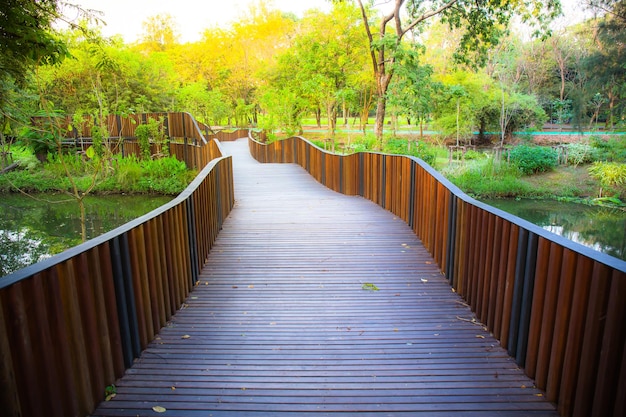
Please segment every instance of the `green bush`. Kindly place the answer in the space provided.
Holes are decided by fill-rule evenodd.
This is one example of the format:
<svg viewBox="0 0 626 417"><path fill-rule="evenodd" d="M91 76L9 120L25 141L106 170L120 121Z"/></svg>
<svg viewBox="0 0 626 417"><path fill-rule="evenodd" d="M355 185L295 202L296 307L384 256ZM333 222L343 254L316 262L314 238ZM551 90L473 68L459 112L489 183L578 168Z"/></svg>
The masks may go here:
<svg viewBox="0 0 626 417"><path fill-rule="evenodd" d="M434 166L436 161L437 155L436 149L422 142L415 142L411 148L410 152L408 152L410 156L413 156L421 159L425 162L431 166Z"/></svg>
<svg viewBox="0 0 626 417"><path fill-rule="evenodd" d="M187 170L185 162L180 161L174 157L168 157L152 160L142 161L141 166L146 176L154 178L167 178L183 173Z"/></svg>
<svg viewBox="0 0 626 417"><path fill-rule="evenodd" d="M613 137L605 138L598 136L591 136L591 145L596 149L597 155L597 160L612 162L626 162L626 139L623 137Z"/></svg>
<svg viewBox="0 0 626 417"><path fill-rule="evenodd" d="M558 154L556 150L546 147L522 145L511 149L508 153L508 157L509 161L518 167L526 176L537 172L544 172L552 169L558 164Z"/></svg>
<svg viewBox="0 0 626 417"><path fill-rule="evenodd" d="M623 188L626 184L626 164L622 163L608 162L595 162L589 169L589 174L600 182L603 190L618 194L620 193L620 188ZM600 195L602 198L602 189Z"/></svg>
<svg viewBox="0 0 626 417"><path fill-rule="evenodd" d="M111 166L107 165L107 171L100 171L97 175L94 191L104 193L109 192L179 194L193 179L198 173L187 169L185 164L174 157L163 158L156 160L139 161L136 157L122 158L118 156L113 159ZM71 190L70 181L58 162L55 158L50 158L51 162L45 164L43 169L26 170L20 169L12 171L0 176L0 192L16 192L16 187L27 192L51 192ZM81 170L76 158L72 156L68 161L73 178L80 191L88 191L94 179L94 171L86 167ZM94 163L91 161L82 161L85 166Z"/></svg>
<svg viewBox="0 0 626 417"><path fill-rule="evenodd" d="M496 162L491 158L471 164L462 166L457 168L451 172L444 173L448 178L452 182L465 192L483 198L491 198L514 197L521 195L527 195L533 193L528 186L520 180L521 174L520 170L515 166L504 163Z"/></svg>
<svg viewBox="0 0 626 417"><path fill-rule="evenodd" d="M598 152L596 148L588 144L582 143L574 143L566 145L567 159L567 164L576 166L591 163L597 160Z"/></svg>

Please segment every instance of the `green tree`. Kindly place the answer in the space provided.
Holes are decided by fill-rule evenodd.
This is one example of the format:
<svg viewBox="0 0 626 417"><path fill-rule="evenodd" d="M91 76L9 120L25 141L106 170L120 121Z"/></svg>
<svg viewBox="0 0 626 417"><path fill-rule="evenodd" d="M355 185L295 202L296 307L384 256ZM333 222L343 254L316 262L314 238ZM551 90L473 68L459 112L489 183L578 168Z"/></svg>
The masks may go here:
<svg viewBox="0 0 626 417"><path fill-rule="evenodd" d="M606 125L611 130L626 114L626 105L623 99L626 95L626 50L626 0L605 0L592 3L598 7L602 7L606 14L593 23L592 29L596 46L586 58L583 63L584 70L588 73L593 75L588 84L590 91L588 103L597 92L606 98Z"/></svg>
<svg viewBox="0 0 626 417"><path fill-rule="evenodd" d="M533 21L543 25L561 11L559 0L539 1L522 1L502 2L498 0L475 1L455 0L446 0L427 2L420 0L396 0L393 4L393 8L380 19L378 32L374 33L371 26L372 9L365 6L361 0L356 0L362 12L362 21L366 30L370 47L370 56L377 85L377 106L375 132L378 140L382 142L386 105L386 93L394 74L394 64L397 58L395 54L405 36L419 29L426 23L438 16L452 27L464 29L455 57L459 61L469 63L471 57L473 65L479 66L484 63L486 53L489 47L497 43L504 33L509 22L514 15L521 16L524 21ZM406 12L407 18L403 18L402 13Z"/></svg>
<svg viewBox="0 0 626 417"><path fill-rule="evenodd" d="M51 27L53 22L61 16L59 9L59 0L1 0L0 7L0 79L6 79L10 77L20 82L24 82L28 71L36 64L45 63L54 63L62 61L69 54L66 46L56 35Z"/></svg>
<svg viewBox="0 0 626 417"><path fill-rule="evenodd" d="M409 119L416 121L420 128L420 138L423 138L423 129L424 125L428 120L434 108L433 101L436 93L441 87L440 83L436 82L433 78L433 68L429 65L420 63L420 50L416 49L411 49L406 51L403 57L396 62L396 67L393 71L397 74L390 86L388 93L388 98L390 105L401 113L406 114Z"/></svg>

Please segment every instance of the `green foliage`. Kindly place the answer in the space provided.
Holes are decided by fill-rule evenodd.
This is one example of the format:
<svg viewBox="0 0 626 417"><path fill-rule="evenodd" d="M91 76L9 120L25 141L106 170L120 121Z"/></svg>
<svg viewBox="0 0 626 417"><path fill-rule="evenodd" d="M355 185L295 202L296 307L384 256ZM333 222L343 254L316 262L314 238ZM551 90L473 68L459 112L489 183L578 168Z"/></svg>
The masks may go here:
<svg viewBox="0 0 626 417"><path fill-rule="evenodd" d="M603 190L618 193L620 188L623 188L626 184L626 163L604 162L596 162L588 169L591 176L598 180L601 184ZM602 190L600 195L602 197Z"/></svg>
<svg viewBox="0 0 626 417"><path fill-rule="evenodd" d="M576 166L591 163L597 160L598 156L597 148L585 143L573 143L566 146L567 160L567 164Z"/></svg>
<svg viewBox="0 0 626 417"><path fill-rule="evenodd" d="M603 161L626 162L626 140L622 137L613 137L605 138L598 136L593 136L591 139L591 146L597 150L597 160Z"/></svg>
<svg viewBox="0 0 626 417"><path fill-rule="evenodd" d="M21 146L13 146L11 149L13 159L18 165L20 169L27 170L33 170L42 163L36 158L36 157L32 150L27 147Z"/></svg>
<svg viewBox="0 0 626 417"><path fill-rule="evenodd" d="M50 153L54 153L57 148L57 139L54 134L54 133L46 129L30 127L24 127L20 133L19 140L31 148L34 153L43 160Z"/></svg>
<svg viewBox="0 0 626 417"><path fill-rule="evenodd" d="M94 191L104 193L156 193L172 195L180 193L193 179L197 173L186 169L185 164L174 157L169 157L152 160L141 161L132 156L127 158L115 157L110 168L113 172L100 172L97 176ZM0 176L0 192L14 192L18 188L28 192L54 192L70 190L71 185L57 155L49 158L42 168L30 170L22 169L12 171ZM78 156L71 156L65 155L65 162L74 178L79 190L84 193L92 185L94 178L93 167L94 161L84 160Z"/></svg>
<svg viewBox="0 0 626 417"><path fill-rule="evenodd" d="M485 153L473 150L474 149L468 149L463 155L463 152L458 150L454 151L453 155L453 159L457 160L461 160L462 159L466 161L479 160L487 158L487 156Z"/></svg>
<svg viewBox="0 0 626 417"><path fill-rule="evenodd" d="M384 146L383 152L394 154L398 154L412 156L422 159L423 161L432 166L435 164L436 158L436 151L432 146L428 145L424 142L418 141L411 141L410 143L405 139L392 138L392 139L387 140Z"/></svg>
<svg viewBox="0 0 626 417"><path fill-rule="evenodd" d="M489 158L463 165L444 173L449 180L467 193L484 198L493 198L514 197L521 194L527 195L532 192L529 186L520 181L521 171L515 166L502 162L493 161L493 158Z"/></svg>
<svg viewBox="0 0 626 417"><path fill-rule="evenodd" d="M139 144L141 159L148 160L152 158L152 154L151 145L154 144L157 148L157 153L164 153L166 156L168 152L168 147L164 146L166 142L164 131L163 121L150 118L147 123L136 126L135 133Z"/></svg>
<svg viewBox="0 0 626 417"><path fill-rule="evenodd" d="M379 291L379 289L375 284L369 283L363 283L362 285L362 289L368 291Z"/></svg>
<svg viewBox="0 0 626 417"><path fill-rule="evenodd" d="M358 137L351 145L351 151L355 153L360 152L365 152L373 150L376 146L377 142L376 136L370 132L369 132L364 135Z"/></svg>
<svg viewBox="0 0 626 417"><path fill-rule="evenodd" d="M25 81L28 69L38 63L47 63L52 64L60 62L69 55L66 45L56 37L52 29L52 24L58 16L59 1L53 0L38 1L26 0L14 0L10 1L3 1L0 14L0 82L11 77L21 82Z"/></svg>
<svg viewBox="0 0 626 417"><path fill-rule="evenodd" d="M143 124L135 127L135 135L137 138L140 150L141 158L146 160L151 158L152 155L150 147L151 132L151 128L147 124Z"/></svg>
<svg viewBox="0 0 626 417"><path fill-rule="evenodd" d="M528 175L539 172L544 172L552 169L558 164L558 154L556 150L546 147L522 145L515 147L508 152L508 157L509 161L520 169L524 174Z"/></svg>
<svg viewBox="0 0 626 417"><path fill-rule="evenodd" d="M93 126L91 130L92 136L93 145L92 146L95 157L99 158L103 158L105 156L105 152L104 139L109 137L109 135L105 128L98 126Z"/></svg>

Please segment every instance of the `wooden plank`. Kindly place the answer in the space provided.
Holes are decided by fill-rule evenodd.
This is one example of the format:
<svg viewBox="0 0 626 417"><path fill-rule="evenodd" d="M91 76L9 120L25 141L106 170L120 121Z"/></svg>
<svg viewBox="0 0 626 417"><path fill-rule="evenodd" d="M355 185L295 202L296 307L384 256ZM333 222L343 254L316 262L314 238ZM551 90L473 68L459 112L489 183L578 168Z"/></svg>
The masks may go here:
<svg viewBox="0 0 626 417"><path fill-rule="evenodd" d="M363 198L340 195L320 185L299 166L287 164L261 165L248 157L244 141L224 144L225 150L234 154L236 205L223 226L198 283L175 316L146 349L126 375L116 383L117 397L100 405L93 416L152 415L152 406L166 407L168 415L182 416L301 415L308 413L352 415L429 415L488 416L493 415L556 416L555 408L545 398L452 289L434 261L405 221Z"/></svg>

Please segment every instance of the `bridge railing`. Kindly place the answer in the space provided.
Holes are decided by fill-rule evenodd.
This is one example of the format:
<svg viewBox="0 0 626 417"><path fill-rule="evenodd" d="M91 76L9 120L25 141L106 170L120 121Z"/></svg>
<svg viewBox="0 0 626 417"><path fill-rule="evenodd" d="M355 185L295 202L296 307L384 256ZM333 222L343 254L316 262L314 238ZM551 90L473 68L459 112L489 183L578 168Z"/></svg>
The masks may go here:
<svg viewBox="0 0 626 417"><path fill-rule="evenodd" d="M378 204L406 221L427 248L455 290L465 299L482 323L486 325L515 360L546 394L549 400L558 404L559 412L565 416L626 416L626 271L626 262L598 252L551 233L517 217L472 199L421 160L412 157L369 153L360 153L344 156L327 153L299 136L265 145L249 136L250 153L260 162L298 163L321 183L333 190L350 195L360 195Z"/></svg>
<svg viewBox="0 0 626 417"><path fill-rule="evenodd" d="M105 389L119 378L181 305L196 282L222 224L234 204L232 158L222 156L219 144L213 140L204 146L193 146L187 153L195 156L197 163L206 165L185 191L169 203L114 230L53 257L0 279L0 409L2 417L33 416L85 416L105 397Z"/></svg>
<svg viewBox="0 0 626 417"><path fill-rule="evenodd" d="M163 125L163 133L169 140L169 154L186 163L189 168L200 169L210 161L215 151L212 138L222 141L231 141L248 135L247 129L237 129L230 131L220 130L214 131L208 126L195 120L191 114L184 112L162 112L158 113L149 113L133 114L125 116L117 115L108 115L98 124L105 127L108 135L107 139L109 146L114 153L120 153L124 156L134 155L141 156L141 150L135 134L137 126L147 123L151 120L161 121ZM33 125L39 125L46 129L52 127L64 137L64 141L67 145L71 144L82 150L92 145L93 127L95 123L94 118L86 115L80 122L75 123L71 117L66 117L34 117L32 121ZM159 152L158 144L151 144L151 151L154 155Z"/></svg>

